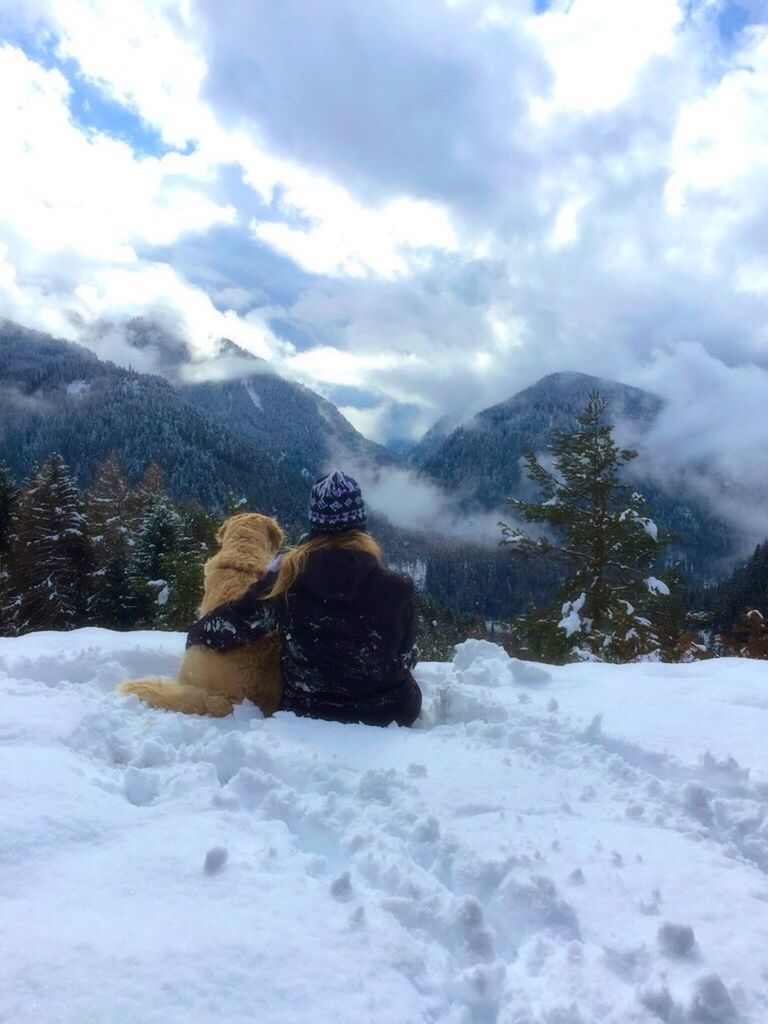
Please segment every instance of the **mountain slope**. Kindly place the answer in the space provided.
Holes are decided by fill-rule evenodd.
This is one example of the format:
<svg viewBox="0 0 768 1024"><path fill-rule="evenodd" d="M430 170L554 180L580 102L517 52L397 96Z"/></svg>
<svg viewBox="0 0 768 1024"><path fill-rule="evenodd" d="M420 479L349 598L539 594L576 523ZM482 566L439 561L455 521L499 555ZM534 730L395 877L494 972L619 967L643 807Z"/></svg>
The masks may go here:
<svg viewBox="0 0 768 1024"><path fill-rule="evenodd" d="M626 424L635 434L650 425L663 406L658 397L638 389L580 373L556 373L548 376L505 401L482 411L447 436L436 449L428 433L424 439L433 450L424 459L415 454L424 471L461 497L467 504L482 508L494 508L501 504L506 496L517 493L525 478L521 460L526 449L542 451L553 431L571 429L590 392L596 389L607 399L610 421Z"/></svg>
<svg viewBox="0 0 768 1024"><path fill-rule="evenodd" d="M455 430L435 448L433 437L425 436L425 449L417 449L412 458L435 481L455 495L467 510L502 510L506 496L528 496L532 493L522 457L527 449L542 453L554 430L571 430L591 391L599 391L608 403L608 420L615 425L618 442L642 450L643 438L664 406L660 397L630 386L584 374L569 372L549 375L509 399L483 411ZM679 535L682 541L672 551L696 577L711 578L713 565L732 554L733 540L730 530L699 501L686 495L668 493L651 481L638 479L637 483L661 525Z"/></svg>
<svg viewBox="0 0 768 1024"><path fill-rule="evenodd" d="M220 506L229 491L254 497L257 507L278 512L287 523L302 518L307 486L298 473L276 461L252 442L235 434L203 412L190 407L164 378L132 372L102 361L83 348L5 322L0 327L0 453L17 479L24 478L35 464L57 450L85 486L101 461L112 451L116 451L130 480L138 479L150 461L157 461L164 471L169 492L181 500L195 500L207 506Z"/></svg>
<svg viewBox="0 0 768 1024"><path fill-rule="evenodd" d="M183 398L196 408L204 411L221 421L234 433L250 438L262 449L280 461L314 478L332 464L364 463L376 466L398 465L403 461L391 452L363 437L345 418L333 404L304 386L276 375L263 360L251 357L246 364L253 363L254 372L241 379L188 385L178 389Z"/></svg>

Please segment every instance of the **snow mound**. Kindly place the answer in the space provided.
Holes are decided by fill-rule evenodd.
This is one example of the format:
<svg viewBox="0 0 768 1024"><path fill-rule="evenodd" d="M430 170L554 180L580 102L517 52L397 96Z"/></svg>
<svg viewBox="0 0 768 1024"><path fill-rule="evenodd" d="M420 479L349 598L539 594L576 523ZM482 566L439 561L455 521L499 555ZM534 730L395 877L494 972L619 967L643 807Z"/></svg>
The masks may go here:
<svg viewBox="0 0 768 1024"><path fill-rule="evenodd" d="M511 658L498 646L474 639L458 646L453 664L417 666L425 712L414 730L369 728L303 720L284 712L267 721L249 704L223 721L159 712L113 694L117 681L147 673L172 674L185 646L182 635L89 630L0 640L2 831L4 949L0 962L0 1019L20 1024L68 1024L120 1020L150 1024L291 1024L304 1020L325 1024L650 1024L654 1022L764 1024L767 988L763 954L768 938L768 760L764 740L768 711L768 664L727 661L680 665L538 667Z"/></svg>

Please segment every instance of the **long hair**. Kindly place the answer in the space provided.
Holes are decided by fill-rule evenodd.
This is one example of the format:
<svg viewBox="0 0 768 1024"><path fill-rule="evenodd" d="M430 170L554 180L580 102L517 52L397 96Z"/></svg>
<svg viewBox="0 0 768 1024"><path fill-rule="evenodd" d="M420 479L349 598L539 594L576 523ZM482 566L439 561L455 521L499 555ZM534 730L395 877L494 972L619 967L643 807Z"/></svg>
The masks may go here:
<svg viewBox="0 0 768 1024"><path fill-rule="evenodd" d="M368 534L361 530L352 530L337 534L321 534L306 541L291 549L283 556L275 582L272 587L263 597L267 599L287 594L299 578L304 570L308 558L313 552L336 548L358 550L373 555L379 563L382 559L382 552L376 541Z"/></svg>

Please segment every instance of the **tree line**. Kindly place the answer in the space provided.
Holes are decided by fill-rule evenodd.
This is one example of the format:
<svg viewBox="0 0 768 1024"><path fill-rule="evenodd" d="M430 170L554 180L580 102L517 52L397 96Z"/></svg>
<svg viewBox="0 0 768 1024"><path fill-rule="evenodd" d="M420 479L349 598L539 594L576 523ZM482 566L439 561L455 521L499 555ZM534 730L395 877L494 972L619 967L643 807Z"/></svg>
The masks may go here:
<svg viewBox="0 0 768 1024"><path fill-rule="evenodd" d="M544 458L526 453L527 474L540 493L539 500L507 499L516 523L500 523L503 547L516 558L534 562L537 574L549 570L553 589L560 583L554 602L531 605L526 614L492 627L493 638L523 657L553 662L581 659L626 662L648 657L680 660L726 654L768 658L768 542L758 547L750 560L723 583L692 596L683 583L681 569L664 555L670 535L655 523L642 495L627 485L624 470L638 453L617 446L602 397L593 393L572 430L554 432ZM17 635L38 630L64 630L86 625L120 629L186 629L194 621L203 586L203 565L216 548L215 537L222 516L197 504L174 501L167 492L160 466L151 462L138 482L130 486L116 453L105 459L87 490L81 491L60 455L52 455L36 467L22 486L17 486L7 468L0 463L0 635ZM477 616L448 612L432 588L417 597L424 658L449 659L453 645L469 636L486 636L487 624ZM242 510L244 502L230 494L222 515ZM461 585L462 570L454 551L451 576Z"/></svg>
<svg viewBox="0 0 768 1024"><path fill-rule="evenodd" d="M113 453L104 461L87 491L81 492L63 459L55 453L35 468L21 488L17 488L7 469L0 464L0 634L16 635L38 630L69 630L86 624L121 629L134 628L185 629L193 619L202 590L202 566L214 547L218 519L199 505L175 503L167 494L159 465L151 463L135 486L129 486L117 457Z"/></svg>
<svg viewBox="0 0 768 1024"><path fill-rule="evenodd" d="M113 452L99 468L90 487L82 492L61 456L55 453L34 469L23 486L17 488L7 468L0 463L0 635L17 635L40 630L67 630L89 625L122 630L141 629L186 630L197 617L196 610L203 593L203 564L216 549L216 534L224 517L245 509L246 502L230 493L222 512L214 513L195 503L178 503L168 496L161 467L151 462L136 485L129 486L118 456ZM417 596L422 656L428 660L450 660L454 645L467 637L483 635L483 621L479 617L450 612L424 593ZM288 541L298 540L298 527L288 527Z"/></svg>

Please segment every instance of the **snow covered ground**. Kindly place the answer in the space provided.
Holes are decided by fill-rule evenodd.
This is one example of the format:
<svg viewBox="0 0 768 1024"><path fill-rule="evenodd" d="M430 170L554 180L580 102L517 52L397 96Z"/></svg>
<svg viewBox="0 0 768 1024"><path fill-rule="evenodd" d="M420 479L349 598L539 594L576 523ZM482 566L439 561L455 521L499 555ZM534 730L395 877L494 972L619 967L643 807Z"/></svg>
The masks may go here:
<svg viewBox="0 0 768 1024"><path fill-rule="evenodd" d="M16 1024L578 1024L649 1022L765 1024L768 1018L768 663L728 660L683 666L573 666L548 670L508 659L501 649L477 640L461 645L453 665L420 665L426 708L420 728L384 730L295 719L286 713L264 721L250 705L223 721L156 712L112 692L117 681L149 672L173 673L183 646L182 635L88 630L0 640L0 1020Z"/></svg>

